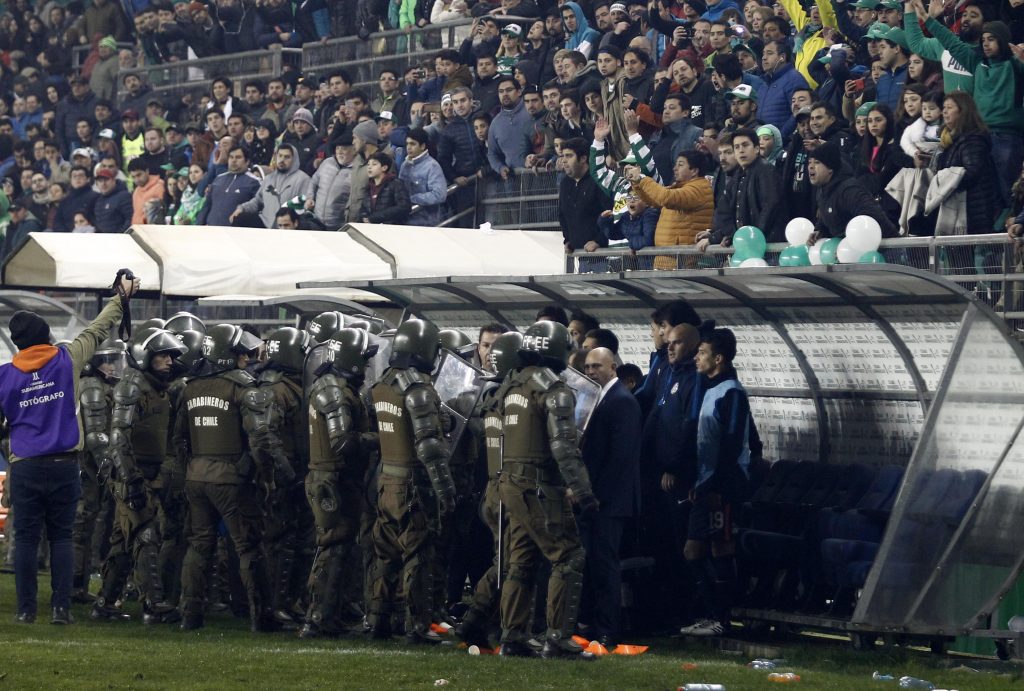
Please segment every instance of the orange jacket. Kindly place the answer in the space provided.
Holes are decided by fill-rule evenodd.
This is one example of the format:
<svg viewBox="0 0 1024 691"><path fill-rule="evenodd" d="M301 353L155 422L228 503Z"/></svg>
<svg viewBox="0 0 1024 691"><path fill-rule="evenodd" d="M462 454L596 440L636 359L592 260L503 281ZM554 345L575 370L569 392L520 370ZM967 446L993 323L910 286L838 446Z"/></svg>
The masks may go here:
<svg viewBox="0 0 1024 691"><path fill-rule="evenodd" d="M144 187L135 189L132 196L133 204L132 224L146 224L145 209L146 203L154 199L163 202L166 190L164 181L158 176L150 174L149 180Z"/></svg>
<svg viewBox="0 0 1024 691"><path fill-rule="evenodd" d="M705 177L701 176L683 183L677 183L669 187L665 187L646 177L632 186L635 191L650 206L662 208L655 231L655 246L691 245L695 243L697 234L711 227L714 208L714 199L711 185ZM658 256L655 260L655 269L672 269L678 267L675 258Z"/></svg>

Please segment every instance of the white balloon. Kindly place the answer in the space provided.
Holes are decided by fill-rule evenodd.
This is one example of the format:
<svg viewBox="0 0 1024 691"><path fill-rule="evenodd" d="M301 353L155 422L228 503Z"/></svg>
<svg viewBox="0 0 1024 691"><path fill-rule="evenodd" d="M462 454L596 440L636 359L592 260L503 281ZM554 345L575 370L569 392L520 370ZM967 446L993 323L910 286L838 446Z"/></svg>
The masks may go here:
<svg viewBox="0 0 1024 691"><path fill-rule="evenodd" d="M740 268L765 267L769 266L765 259L761 258L753 257L754 258L749 258L740 263Z"/></svg>
<svg viewBox="0 0 1024 691"><path fill-rule="evenodd" d="M845 237L839 244L837 248L836 253L839 263L848 264L857 263L864 252L859 249L852 244L849 237Z"/></svg>
<svg viewBox="0 0 1024 691"><path fill-rule="evenodd" d="M808 247L808 255L811 265L822 265L823 263L820 257L821 246L826 242L828 238L818 240L813 246Z"/></svg>
<svg viewBox="0 0 1024 691"><path fill-rule="evenodd" d="M852 247L860 250L861 254L878 250L882 237L880 225L873 217L861 215L850 219L846 229L846 238Z"/></svg>
<svg viewBox="0 0 1024 691"><path fill-rule="evenodd" d="M791 246L805 244L815 229L812 221L806 218L798 217L791 220L786 226L785 235L787 240Z"/></svg>

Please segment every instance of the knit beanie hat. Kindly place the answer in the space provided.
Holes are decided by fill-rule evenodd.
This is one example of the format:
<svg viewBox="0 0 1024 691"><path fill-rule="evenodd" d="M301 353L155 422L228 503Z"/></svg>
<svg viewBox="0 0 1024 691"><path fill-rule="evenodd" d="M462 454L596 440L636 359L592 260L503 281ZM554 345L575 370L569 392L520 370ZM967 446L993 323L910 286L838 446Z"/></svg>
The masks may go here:
<svg viewBox="0 0 1024 691"><path fill-rule="evenodd" d="M832 170L837 171L842 167L842 155L838 143L831 141L819 146L809 154L809 158L818 160Z"/></svg>
<svg viewBox="0 0 1024 691"><path fill-rule="evenodd" d="M113 36L107 36L99 41L98 46L101 47L105 47L115 51L117 50L117 43Z"/></svg>
<svg viewBox="0 0 1024 691"><path fill-rule="evenodd" d="M373 122L368 120L359 123L354 128L352 133L354 137L358 137L367 143L376 144L379 138L377 125Z"/></svg>
<svg viewBox="0 0 1024 691"><path fill-rule="evenodd" d="M46 344L50 343L50 329L47 323L37 314L31 311L19 310L10 318L9 325L12 341L21 350L35 345Z"/></svg>
<svg viewBox="0 0 1024 691"><path fill-rule="evenodd" d="M982 34L989 33L998 41L1001 55L1008 56L1010 52L1011 34L1009 26L1005 23L1001 21L991 21L983 24Z"/></svg>

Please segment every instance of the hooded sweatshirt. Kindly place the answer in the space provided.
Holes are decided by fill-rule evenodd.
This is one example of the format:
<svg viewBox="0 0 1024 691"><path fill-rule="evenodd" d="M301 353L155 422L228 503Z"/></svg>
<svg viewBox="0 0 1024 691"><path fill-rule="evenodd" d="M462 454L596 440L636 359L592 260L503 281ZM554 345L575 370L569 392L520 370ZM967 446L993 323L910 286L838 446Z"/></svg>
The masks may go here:
<svg viewBox="0 0 1024 691"><path fill-rule="evenodd" d="M598 31L590 27L587 19L578 3L570 1L562 5L571 9L576 18L577 28L575 32L570 33L563 20L563 26L566 36L564 47L569 50L578 51L589 59L600 41L601 35Z"/></svg>
<svg viewBox="0 0 1024 691"><path fill-rule="evenodd" d="M112 326L121 320L122 308L119 298L112 298L92 323L68 345L57 347L47 344L35 345L19 351L11 362L0 366L0 411L10 424L11 463L30 457L66 453L82 449L84 436L76 409L79 398L79 373L92 357L97 347L107 336Z"/></svg>
<svg viewBox="0 0 1024 691"><path fill-rule="evenodd" d="M928 17L924 26L950 53L954 59L974 74L974 87L973 94L981 116L990 129L997 132L1024 132L1024 109L1021 102L1024 97L1024 64L1014 57L1010 48L1010 29L1004 22L986 22L982 32L994 35L1000 46L1000 55L991 59L985 57L980 46L965 43L938 21Z"/></svg>
<svg viewBox="0 0 1024 691"><path fill-rule="evenodd" d="M293 154L292 163L288 170L283 172L276 169L265 177L256 196L239 206L244 213L259 213L265 228L270 228L274 227L275 216L282 205L291 199L299 195L309 195L311 186L311 178L301 170L300 156L295 146L283 143L282 148L290 148Z"/></svg>

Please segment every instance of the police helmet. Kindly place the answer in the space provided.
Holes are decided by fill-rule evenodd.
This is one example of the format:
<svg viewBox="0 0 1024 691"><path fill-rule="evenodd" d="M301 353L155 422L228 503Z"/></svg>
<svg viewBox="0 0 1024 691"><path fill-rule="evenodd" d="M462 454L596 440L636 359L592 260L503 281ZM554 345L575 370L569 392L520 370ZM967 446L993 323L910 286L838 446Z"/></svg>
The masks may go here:
<svg viewBox="0 0 1024 691"><path fill-rule="evenodd" d="M132 338L131 354L136 366L141 370L149 369L154 355L163 354L171 355L172 360L180 357L188 352L187 347L170 332L163 329L153 329L144 330L147 332L145 336L139 339Z"/></svg>
<svg viewBox="0 0 1024 691"><path fill-rule="evenodd" d="M223 369L235 369L238 355L255 353L263 342L258 338L250 334L238 326L229 324L219 324L208 329L203 341L203 356L214 368Z"/></svg>
<svg viewBox="0 0 1024 691"><path fill-rule="evenodd" d="M523 342L523 334L516 332L508 332L498 336L492 344L489 355L490 364L498 378L504 378L511 370L521 368L524 364L519 352Z"/></svg>
<svg viewBox="0 0 1024 691"><path fill-rule="evenodd" d="M194 315L185 311L181 311L171 316L166 322L163 328L175 334L179 334L184 331L189 330L205 333L206 329L205 323L200 319Z"/></svg>
<svg viewBox="0 0 1024 691"><path fill-rule="evenodd" d="M84 369L82 374L98 376L109 382L117 382L121 377L127 362L127 344L123 341L114 337L107 337L97 348Z"/></svg>
<svg viewBox="0 0 1024 691"><path fill-rule="evenodd" d="M280 369L291 372L301 372L306 356L314 342L313 337L307 332L291 327L284 327L273 332L266 338L267 354L269 362L277 364Z"/></svg>
<svg viewBox="0 0 1024 691"><path fill-rule="evenodd" d="M367 330L373 335L380 335L388 328L384 320L378 317L374 317L363 314L357 313L351 316L354 319L368 324Z"/></svg>
<svg viewBox="0 0 1024 691"><path fill-rule="evenodd" d="M185 330L176 334L176 338L188 349L186 353L178 358L176 362L180 367L179 373L197 372L203 361L203 340L205 335L205 331L189 330Z"/></svg>
<svg viewBox="0 0 1024 691"><path fill-rule="evenodd" d="M140 330L153 328L164 329L166 322L162 318L150 318L135 326L135 329Z"/></svg>
<svg viewBox="0 0 1024 691"><path fill-rule="evenodd" d="M539 321L528 328L524 334L520 354L526 364L538 364L550 368L556 372L560 372L566 368L569 355L572 349L572 339L566 327L556 322L548 321Z"/></svg>
<svg viewBox="0 0 1024 691"><path fill-rule="evenodd" d="M318 315L309 322L306 326L306 330L315 340L317 344L328 342L336 332L345 327L345 317L341 312L335 311L327 311Z"/></svg>
<svg viewBox="0 0 1024 691"><path fill-rule="evenodd" d="M411 319L401 324L397 329L394 337L389 365L398 368L414 368L429 374L433 369L440 348L439 331L436 325L420 319Z"/></svg>
<svg viewBox="0 0 1024 691"><path fill-rule="evenodd" d="M370 359L377 355L378 345L370 343L369 335L367 331L354 328L345 328L338 331L327 344L333 356L333 368L341 376L352 379L361 378Z"/></svg>
<svg viewBox="0 0 1024 691"><path fill-rule="evenodd" d="M442 347L453 352L458 352L466 346L472 344L472 340L462 332L454 329L444 329L439 332L439 339Z"/></svg>

